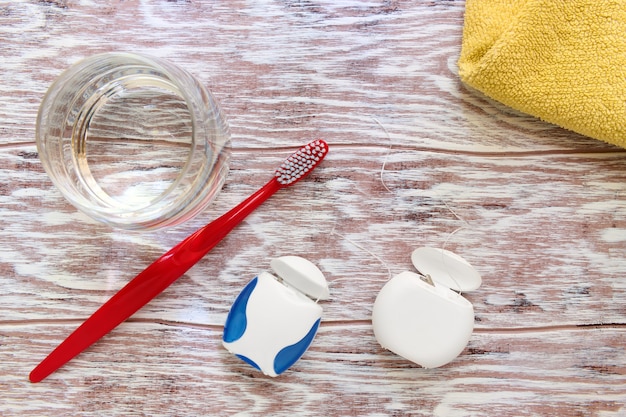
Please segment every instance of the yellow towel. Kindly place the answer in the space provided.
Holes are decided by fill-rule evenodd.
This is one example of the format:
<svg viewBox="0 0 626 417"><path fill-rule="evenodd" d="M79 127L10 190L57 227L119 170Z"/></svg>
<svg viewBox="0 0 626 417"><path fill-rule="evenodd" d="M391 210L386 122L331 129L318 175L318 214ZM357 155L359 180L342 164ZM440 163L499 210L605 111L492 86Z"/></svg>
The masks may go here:
<svg viewBox="0 0 626 417"><path fill-rule="evenodd" d="M626 148L626 0L467 0L461 55L459 61L459 75L466 84L511 107L573 131Z"/></svg>

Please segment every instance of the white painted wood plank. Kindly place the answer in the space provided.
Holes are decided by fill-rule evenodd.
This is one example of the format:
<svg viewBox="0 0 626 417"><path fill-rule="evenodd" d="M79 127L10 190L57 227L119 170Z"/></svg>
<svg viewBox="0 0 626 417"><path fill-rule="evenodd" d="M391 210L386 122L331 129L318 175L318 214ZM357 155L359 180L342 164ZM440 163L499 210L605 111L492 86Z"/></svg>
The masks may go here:
<svg viewBox="0 0 626 417"><path fill-rule="evenodd" d="M390 275L410 268L410 251L422 245L445 247L463 255L483 274L484 286L466 296L474 302L480 325L501 327L561 324L589 324L622 322L626 287L621 279L626 272L626 255L622 233L626 228L626 207L620 196L626 192L626 163L622 154L526 155L505 158L489 155L428 152L406 148L389 150L339 146L332 148L330 155L312 177L280 193L254 213L165 296L139 314L149 317L185 313L186 305L201 302L204 309L219 313L205 317L200 323L219 324L239 287L268 266L270 258L287 254L305 255L326 271L336 301L327 304L329 320L368 319L375 294ZM20 236L2 254L8 292L40 294L32 300L33 310L8 302L7 314L23 318L85 316L142 269L193 230L241 201L267 179L289 151L253 153L237 150L227 184L215 204L193 222L167 231L142 234L117 231L95 224L67 203L44 175L31 147L4 154L4 176L13 175L13 188L4 198L0 237ZM255 162L242 167L242 160Z"/></svg>
<svg viewBox="0 0 626 417"><path fill-rule="evenodd" d="M67 324L50 326L37 323L15 326L2 325L3 343L0 347L0 355L15 358L4 365L2 414L41 416L54 412L58 415L151 415L155 416L238 415L342 415L479 416L496 414L505 416L564 415L621 415L624 411L626 375L624 371L623 328L573 328L517 333L477 332L461 356L443 368L431 370L422 369L376 346L370 324L323 325L311 348L289 371L277 378L264 377L225 350L220 343L220 328L135 322L124 325L42 383L33 385L26 382L27 365L32 363L33 353L42 355L71 327Z"/></svg>

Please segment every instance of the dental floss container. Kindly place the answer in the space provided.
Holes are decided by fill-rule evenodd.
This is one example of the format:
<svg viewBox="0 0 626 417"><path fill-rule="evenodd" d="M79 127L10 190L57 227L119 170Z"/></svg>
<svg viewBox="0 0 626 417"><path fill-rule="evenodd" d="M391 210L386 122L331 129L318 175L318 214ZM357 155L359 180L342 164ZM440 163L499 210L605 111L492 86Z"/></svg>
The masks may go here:
<svg viewBox="0 0 626 417"><path fill-rule="evenodd" d="M445 365L457 357L467 345L473 331L474 319L473 305L457 291L469 291L477 289L481 284L481 276L465 259L447 250L435 248L422 247L415 250L411 257L413 265L420 273L405 271L395 276L385 284L377 296L373 309L372 318L374 334L381 346L425 368L435 368Z"/></svg>
<svg viewBox="0 0 626 417"><path fill-rule="evenodd" d="M329 287L323 274L312 262L297 256L284 256L272 260L270 264L276 275L266 272L261 273L247 284L237 297L228 314L224 329L223 344L226 349L268 376L274 377L285 371L301 357L312 342L321 321L322 307L317 304L317 300L325 300L329 298Z"/></svg>

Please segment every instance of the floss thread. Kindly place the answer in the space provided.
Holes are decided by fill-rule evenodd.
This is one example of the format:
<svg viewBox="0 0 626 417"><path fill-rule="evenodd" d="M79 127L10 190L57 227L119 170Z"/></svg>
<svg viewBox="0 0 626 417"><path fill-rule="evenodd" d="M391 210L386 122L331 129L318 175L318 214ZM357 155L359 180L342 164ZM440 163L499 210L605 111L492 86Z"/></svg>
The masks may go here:
<svg viewBox="0 0 626 417"><path fill-rule="evenodd" d="M368 254L384 267L387 271L387 277L385 282L391 279L393 276L390 266L378 255L361 244L336 231L336 222L328 235L334 235L341 238L357 248ZM392 151L393 145L390 134L383 124L376 118L372 116L372 120L382 129L389 144L381 165L379 176L380 183L387 192L394 193L385 182L384 177L386 170L386 166ZM442 249L446 249L454 235L460 231L470 227L470 224L452 208L446 200L440 199L449 212L459 221L464 224L448 234L442 245ZM346 280L349 278L341 278L329 281L329 285ZM371 282L371 279L363 279L350 277L350 281L358 280ZM446 259L442 258L442 264L448 268ZM456 279L448 272L449 277L456 282Z"/></svg>

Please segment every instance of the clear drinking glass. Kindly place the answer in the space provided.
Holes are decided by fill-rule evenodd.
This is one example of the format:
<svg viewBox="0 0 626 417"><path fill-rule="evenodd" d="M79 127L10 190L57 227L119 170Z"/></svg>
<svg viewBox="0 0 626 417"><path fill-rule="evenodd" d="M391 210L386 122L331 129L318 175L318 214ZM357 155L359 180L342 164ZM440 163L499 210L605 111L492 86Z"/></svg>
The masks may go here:
<svg viewBox="0 0 626 417"><path fill-rule="evenodd" d="M216 197L226 177L230 155L230 136L227 122L212 94L186 71L164 60L134 53L106 53L84 59L67 70L51 85L40 106L37 119L36 142L41 162L54 184L72 204L93 218L114 227L136 230L147 230L178 224L198 214Z"/></svg>

